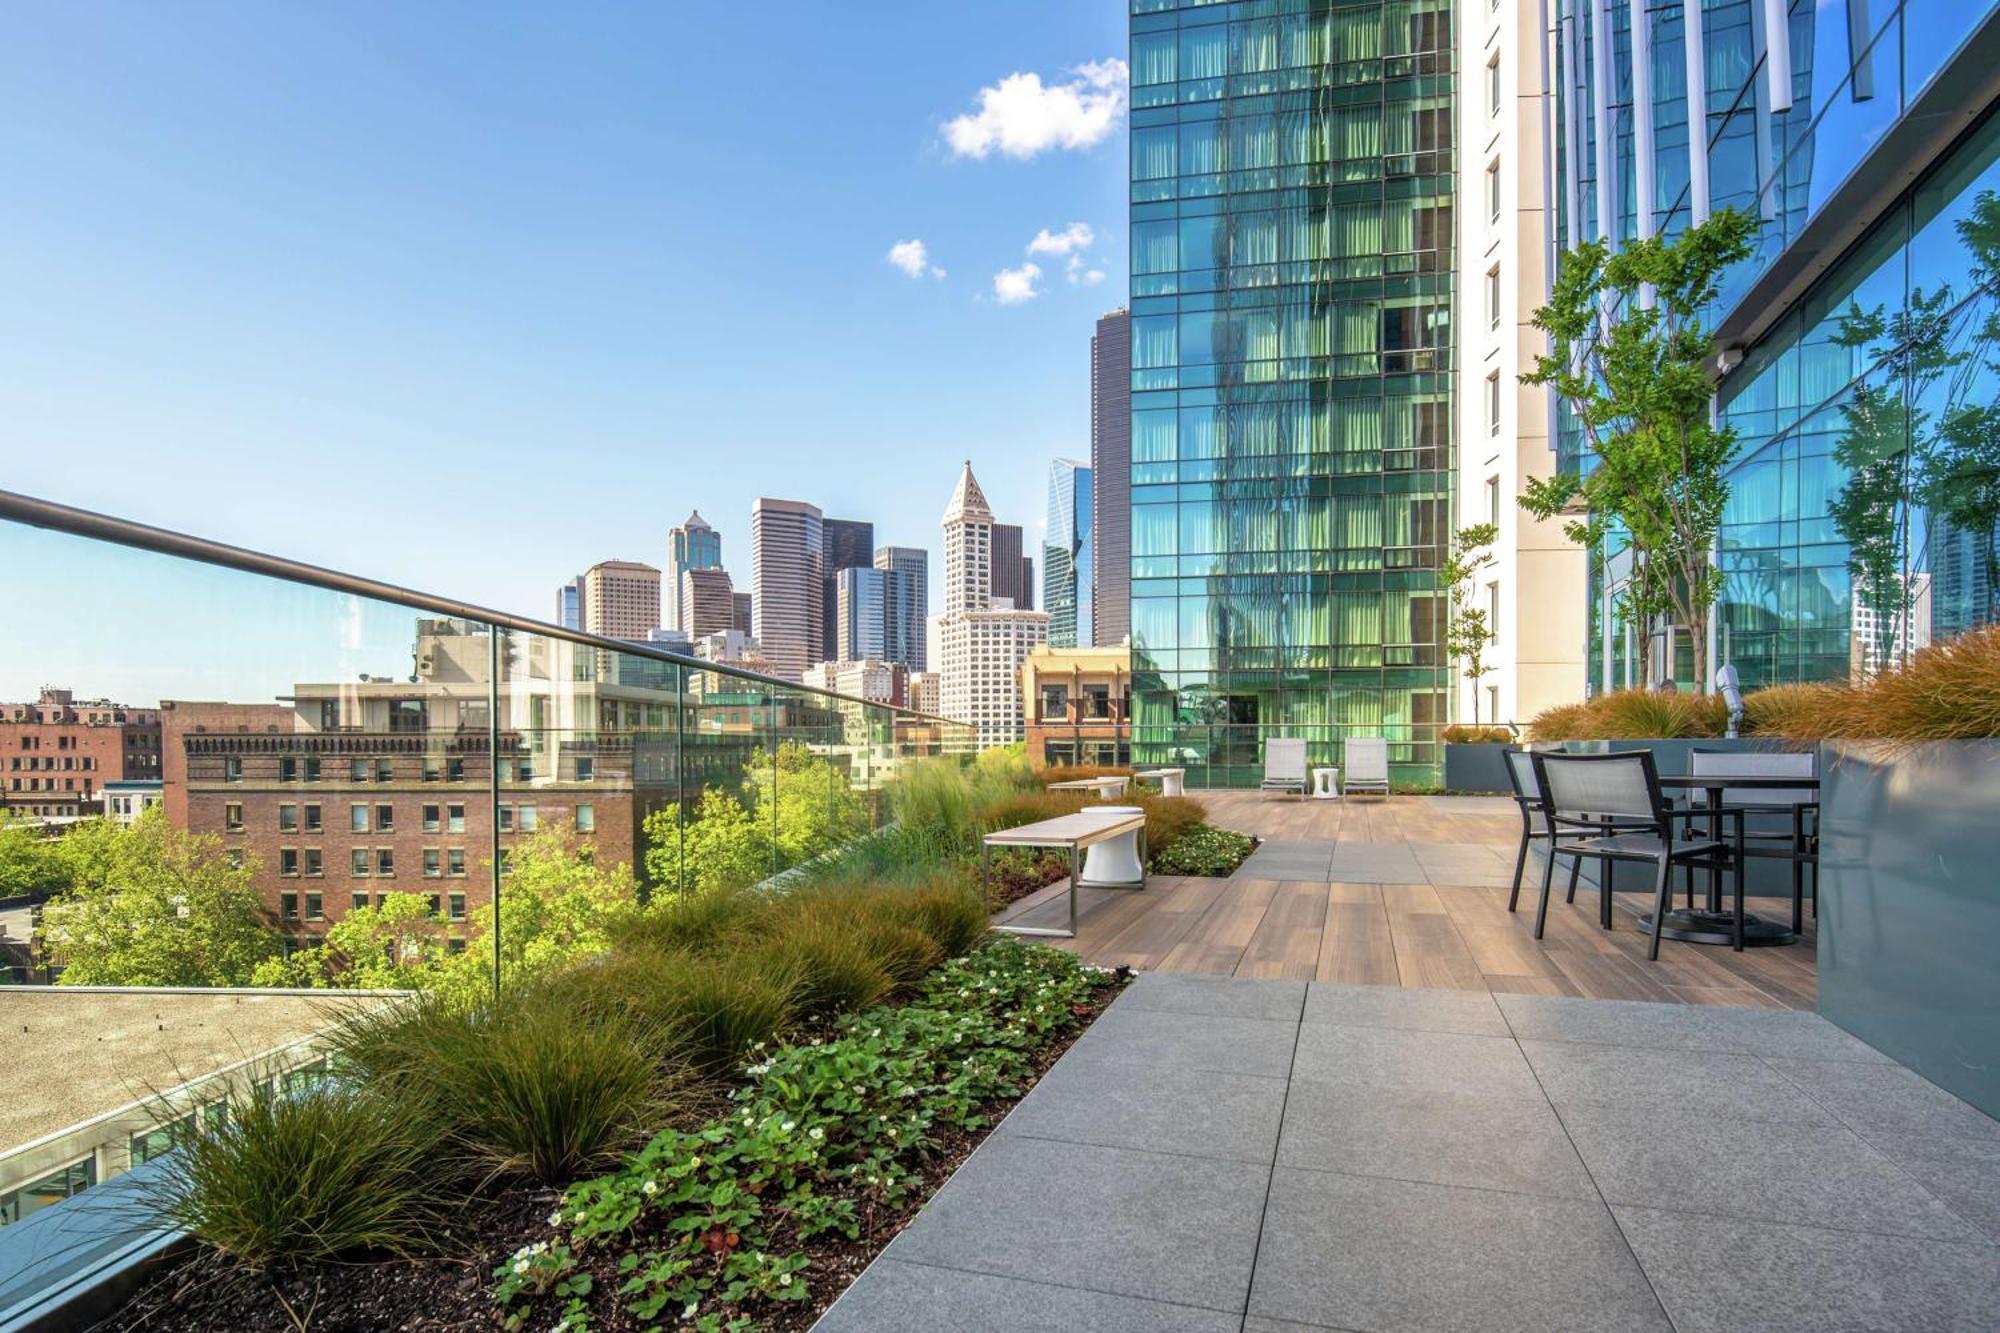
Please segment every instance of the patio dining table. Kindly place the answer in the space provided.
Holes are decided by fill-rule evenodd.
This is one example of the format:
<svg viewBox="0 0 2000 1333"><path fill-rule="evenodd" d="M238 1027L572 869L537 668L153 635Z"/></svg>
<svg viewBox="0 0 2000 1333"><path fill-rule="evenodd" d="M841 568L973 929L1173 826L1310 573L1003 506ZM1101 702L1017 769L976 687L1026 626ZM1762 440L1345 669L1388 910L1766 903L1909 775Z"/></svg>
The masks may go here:
<svg viewBox="0 0 2000 1333"><path fill-rule="evenodd" d="M1711 834L1717 831L1721 815L1733 809L1756 813L1756 807L1730 806L1723 801L1724 791L1785 790L1819 790L1818 776L1768 775L1662 775L1658 778L1663 788L1705 792L1706 805L1685 807L1709 815ZM1692 943L1729 945L1733 943L1733 915L1722 910L1721 867L1711 866L1708 873L1707 902L1704 909L1683 908L1670 910L1660 932L1663 937ZM1790 929L1752 914L1744 915L1744 947L1779 947L1796 942L1797 936ZM1639 917L1640 929L1651 931L1652 913Z"/></svg>

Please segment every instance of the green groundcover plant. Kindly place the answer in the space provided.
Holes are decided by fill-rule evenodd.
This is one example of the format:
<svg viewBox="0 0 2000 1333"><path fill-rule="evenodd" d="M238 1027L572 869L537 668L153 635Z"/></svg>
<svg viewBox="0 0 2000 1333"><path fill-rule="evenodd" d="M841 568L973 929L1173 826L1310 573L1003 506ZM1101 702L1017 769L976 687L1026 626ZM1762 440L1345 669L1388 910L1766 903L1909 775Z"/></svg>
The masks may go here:
<svg viewBox="0 0 2000 1333"><path fill-rule="evenodd" d="M1155 873L1185 876L1225 876L1230 874L1249 856L1255 845L1255 838L1239 832L1202 825L1186 832L1152 857L1152 869Z"/></svg>
<svg viewBox="0 0 2000 1333"><path fill-rule="evenodd" d="M923 1191L927 1169L954 1136L987 1130L995 1104L1019 1096L1034 1073L1036 1053L1078 1026L1107 976L1060 952L1003 939L938 968L908 1003L851 1014L830 1036L756 1055L729 1113L696 1130L662 1130L615 1172L570 1187L548 1219L549 1235L522 1246L497 1269L494 1297L509 1328L550 1325L572 1333L612 1319L648 1327L740 1333L783 1304L810 1300L816 1279L805 1246L818 1240L861 1240L873 1216L894 1217Z"/></svg>

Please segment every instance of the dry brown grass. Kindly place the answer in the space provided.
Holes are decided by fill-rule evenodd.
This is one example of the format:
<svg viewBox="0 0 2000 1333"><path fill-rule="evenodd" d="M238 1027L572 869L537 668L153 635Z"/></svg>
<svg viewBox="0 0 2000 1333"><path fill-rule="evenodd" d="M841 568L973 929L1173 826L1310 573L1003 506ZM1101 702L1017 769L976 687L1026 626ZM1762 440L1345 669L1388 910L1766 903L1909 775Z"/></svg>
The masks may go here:
<svg viewBox="0 0 2000 1333"><path fill-rule="evenodd" d="M1719 737L1726 732L1727 708L1718 697L1649 690L1625 690L1603 695L1579 704L1561 705L1544 711L1528 724L1533 739L1539 742L1585 739L1680 739Z"/></svg>
<svg viewBox="0 0 2000 1333"><path fill-rule="evenodd" d="M1459 744L1487 743L1504 744L1514 741L1514 733L1506 727L1475 726L1467 724L1454 724L1441 729L1439 737L1444 743Z"/></svg>
<svg viewBox="0 0 2000 1333"><path fill-rule="evenodd" d="M1825 737L1830 720L1844 704L1850 692L1846 686L1830 684L1790 684L1769 687L1747 694L1744 699L1743 733L1747 735L1780 737L1815 742Z"/></svg>

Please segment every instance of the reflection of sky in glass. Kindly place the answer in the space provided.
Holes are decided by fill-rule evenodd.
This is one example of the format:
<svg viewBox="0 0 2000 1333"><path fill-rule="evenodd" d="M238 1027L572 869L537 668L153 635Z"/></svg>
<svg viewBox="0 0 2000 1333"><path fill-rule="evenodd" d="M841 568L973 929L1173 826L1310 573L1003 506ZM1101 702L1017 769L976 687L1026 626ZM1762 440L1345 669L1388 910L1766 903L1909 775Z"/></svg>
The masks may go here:
<svg viewBox="0 0 2000 1333"><path fill-rule="evenodd" d="M31 701L43 685L71 688L79 697L106 697L135 706L149 706L164 698L268 703L302 682L354 682L361 674L405 680L411 675L415 622L423 614L412 609L0 521L0 578L7 590L10 629L0 641L0 701Z"/></svg>

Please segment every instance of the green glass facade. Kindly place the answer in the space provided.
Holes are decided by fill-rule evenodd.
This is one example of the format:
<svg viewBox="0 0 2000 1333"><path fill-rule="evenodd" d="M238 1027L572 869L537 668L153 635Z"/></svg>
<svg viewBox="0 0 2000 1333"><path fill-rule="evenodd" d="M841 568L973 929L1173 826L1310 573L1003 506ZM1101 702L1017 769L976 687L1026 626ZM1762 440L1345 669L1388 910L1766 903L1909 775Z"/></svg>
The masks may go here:
<svg viewBox="0 0 2000 1333"><path fill-rule="evenodd" d="M1306 737L1313 763L1337 764L1343 736L1389 736L1399 777L1422 782L1436 775L1435 729L1447 719L1450 678L1440 647L1442 607L1435 574L1452 515L1453 59L1448 0L1334 6L1302 0L1213 3L1134 0L1131 29L1132 624L1135 764L1187 766L1193 785L1255 785L1266 736Z"/></svg>

